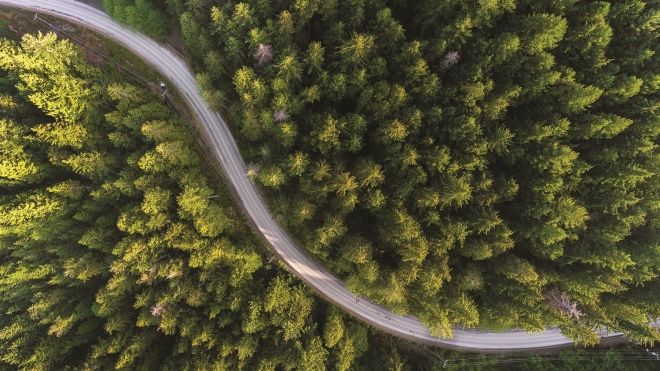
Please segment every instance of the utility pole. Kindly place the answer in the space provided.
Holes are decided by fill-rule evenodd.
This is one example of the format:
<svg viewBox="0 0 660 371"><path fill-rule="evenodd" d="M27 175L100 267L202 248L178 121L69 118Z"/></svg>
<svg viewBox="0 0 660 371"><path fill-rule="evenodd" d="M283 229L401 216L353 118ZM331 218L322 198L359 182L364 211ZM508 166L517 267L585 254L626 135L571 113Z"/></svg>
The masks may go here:
<svg viewBox="0 0 660 371"><path fill-rule="evenodd" d="M162 93L161 98L161 99L165 99L164 98L169 95L168 94L167 90L166 85L165 83L161 81L159 85Z"/></svg>

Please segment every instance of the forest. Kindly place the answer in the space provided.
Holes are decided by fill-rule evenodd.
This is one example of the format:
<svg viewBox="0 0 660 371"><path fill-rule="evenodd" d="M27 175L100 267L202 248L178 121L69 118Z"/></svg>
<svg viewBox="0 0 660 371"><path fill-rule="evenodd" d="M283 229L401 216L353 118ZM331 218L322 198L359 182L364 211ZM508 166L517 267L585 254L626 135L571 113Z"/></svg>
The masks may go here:
<svg viewBox="0 0 660 371"><path fill-rule="evenodd" d="M597 344L594 326L605 326L645 345L660 339L650 320L660 317L658 135L658 12L650 1L504 0L497 1L309 0L284 1L144 0L103 0L106 10L119 20L161 39L177 25L206 99L227 118L250 166L250 176L260 185L280 223L354 291L398 312L418 316L440 337L451 337L453 326L537 331L554 325L582 345ZM472 357L410 344L362 325L318 297L272 259L198 149L193 133L168 100L107 66L93 65L75 45L49 32L0 42L0 369L170 369L175 370L376 369L413 370L439 369L445 359L457 369L492 370L498 357ZM568 351L551 360L536 355L501 369L654 369L651 362L631 364L625 351Z"/></svg>
<svg viewBox="0 0 660 371"><path fill-rule="evenodd" d="M450 369L491 370L495 367L511 371L508 358L467 355L428 349L400 341L359 324L316 297L307 288L272 261L242 219L236 206L198 154L193 136L171 104L108 66L93 67L77 47L51 33L24 36L20 42L0 40L0 312L0 370L95 370L116 369L139 370L290 370L345 370L350 369L433 370L447 364ZM649 359L643 349L630 347L596 351L568 350L550 358L533 355L516 361L521 370L542 370L559 365L579 369L622 367L630 359ZM642 362L633 366L635 370L651 370L654 362Z"/></svg>
<svg viewBox="0 0 660 371"><path fill-rule="evenodd" d="M343 371L358 363L366 352L382 362L401 362L393 345L374 336L372 345L369 331L313 296L310 291L268 258L224 189L208 174L188 128L159 95L119 78L113 73L89 65L75 45L52 34L25 35L19 43L5 39L0 42L0 315L0 369L60 370L65 369L170 369L174 370L247 369L323 369L326 362Z"/></svg>
<svg viewBox="0 0 660 371"><path fill-rule="evenodd" d="M521 328L532 331L558 325L568 337L589 345L598 341L593 326L607 326L643 343L660 339L650 320L660 317L659 243L658 114L658 9L649 1L506 0L480 1L327 0L263 1L169 0L150 7L178 23L205 98L227 117L250 165L248 174L262 187L278 220L353 291L401 313L413 314L429 325L436 336L452 337L452 325L491 328ZM105 3L141 3L146 1L109 1Z"/></svg>

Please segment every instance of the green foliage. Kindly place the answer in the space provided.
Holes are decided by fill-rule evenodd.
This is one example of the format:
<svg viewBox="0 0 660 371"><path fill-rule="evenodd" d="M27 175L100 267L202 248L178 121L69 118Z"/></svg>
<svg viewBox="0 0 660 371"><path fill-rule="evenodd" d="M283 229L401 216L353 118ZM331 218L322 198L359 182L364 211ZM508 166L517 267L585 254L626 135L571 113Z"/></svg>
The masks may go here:
<svg viewBox="0 0 660 371"><path fill-rule="evenodd" d="M192 136L173 111L144 90L121 81L108 82L107 73L87 66L76 48L52 34L25 37L20 45L3 40L0 49L0 91L4 101L0 115L0 301L0 369L290 369L294 366L317 370L337 361L346 369L356 364L369 347L366 330L314 298L306 287L277 267L265 262L257 245L225 190L215 187L195 150ZM306 157L293 156L291 171L298 175L309 166ZM81 89L64 96L59 90L66 81L67 89ZM31 84L37 75L42 83Z"/></svg>
<svg viewBox="0 0 660 371"><path fill-rule="evenodd" d="M137 30L148 34L155 37L160 37L164 36L169 25L169 18L167 12L158 1L148 0L103 0L102 4L105 11L113 17L124 23L136 28Z"/></svg>
<svg viewBox="0 0 660 371"><path fill-rule="evenodd" d="M660 308L638 294L636 287L658 282L658 259L649 259L657 249L657 98L657 12L649 1L516 1L451 2L441 1L290 1L266 3L256 0L189 3L181 17L184 36L206 79L202 88L212 104L214 94L227 98L224 111L235 128L255 178L263 185L273 207L308 249L347 282L350 288L398 311L413 314L427 321L438 335L450 336L452 323L469 326L486 321L530 329L559 325L574 338L592 342L591 324L607 325L645 342L659 339L643 318L616 310L605 303L622 300L654 319ZM546 301L545 293L559 289L578 304L583 317L567 319Z"/></svg>
<svg viewBox="0 0 660 371"><path fill-rule="evenodd" d="M311 252L346 280L347 286L401 313L413 314L428 323L433 334L450 338L454 325L512 327L535 330L555 325L578 342L591 345L598 340L592 326L604 325L644 344L659 339L647 321L660 316L658 268L657 53L657 10L647 1L486 1L482 2L404 1L125 1L106 1L110 13L142 30L163 34L168 14L178 14L183 38L199 69L198 80L212 106L224 110L240 135L253 177L264 185L276 211ZM265 262L224 191L213 186L186 130L169 109L141 89L120 82L108 85L104 72L88 66L74 46L51 35L26 36L21 44L0 41L0 339L0 368L73 369L342 369L380 367L434 369L437 359L428 364L331 309L276 266ZM563 364L531 359L522 369L561 367L611 369L634 367L614 356ZM549 293L561 293L567 305L551 300Z"/></svg>

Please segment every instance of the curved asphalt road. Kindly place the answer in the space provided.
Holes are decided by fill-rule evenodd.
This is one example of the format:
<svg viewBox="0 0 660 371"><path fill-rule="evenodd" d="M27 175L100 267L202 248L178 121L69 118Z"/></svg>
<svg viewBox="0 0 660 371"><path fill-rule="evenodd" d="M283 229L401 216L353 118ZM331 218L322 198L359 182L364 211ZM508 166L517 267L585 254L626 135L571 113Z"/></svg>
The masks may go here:
<svg viewBox="0 0 660 371"><path fill-rule="evenodd" d="M76 23L105 35L130 50L172 82L199 120L202 133L212 145L209 150L220 163L225 175L238 197L244 210L263 236L269 241L277 255L304 281L324 297L358 319L396 336L429 345L466 351L491 352L532 351L538 349L565 346L574 343L555 329L547 330L537 333L514 331L499 333L455 329L455 336L451 339L441 339L430 335L427 327L414 317L397 315L362 298L358 299L335 277L299 248L281 227L274 222L259 192L246 176L246 167L227 125L219 114L210 109L198 92L194 77L185 62L167 48L147 37L122 26L100 11L72 0L0 0L0 5L10 6L47 14ZM609 337L621 336L621 334L607 334L603 332L600 336Z"/></svg>

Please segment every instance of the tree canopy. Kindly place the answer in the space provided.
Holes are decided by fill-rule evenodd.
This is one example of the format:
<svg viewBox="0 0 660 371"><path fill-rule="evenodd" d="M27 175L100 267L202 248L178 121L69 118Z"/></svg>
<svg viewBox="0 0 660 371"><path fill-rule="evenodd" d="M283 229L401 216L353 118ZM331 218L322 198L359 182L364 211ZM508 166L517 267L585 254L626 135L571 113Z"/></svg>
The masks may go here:
<svg viewBox="0 0 660 371"><path fill-rule="evenodd" d="M192 134L172 109L149 91L126 82L117 72L90 67L76 47L52 34L25 35L20 43L0 40L0 314L0 369L142 369L202 370L217 369L323 369L329 367L346 370L371 357L365 356L383 340L313 296L309 290L276 264L265 260L265 251L249 229L232 200L196 152Z"/></svg>
<svg viewBox="0 0 660 371"><path fill-rule="evenodd" d="M558 325L566 335L584 344L596 343L595 325L625 332L629 339L648 344L660 337L649 321L659 317L658 242L658 14L651 1L405 1L395 0L195 1L105 0L107 11L142 31L161 35L176 17L206 100L226 115L250 165L247 174L265 189L271 210L304 247L344 281L350 289L396 311L417 316L438 336L451 337L453 326L538 330ZM50 33L0 43L0 369L383 369L438 369L438 356L463 359L447 352L429 353L362 326L319 298L268 257L196 148L193 135L168 104L107 67L91 67L76 47ZM614 353L590 364L569 361L565 367L622 368L621 353ZM533 358L520 369L543 369L560 365Z"/></svg>
<svg viewBox="0 0 660 371"><path fill-rule="evenodd" d="M641 0L609 1L363 1L242 1L178 2L181 31L205 84L201 85L210 103L226 113L252 166L251 175L266 191L272 208L305 247L345 281L351 289L397 311L417 315L443 336L452 336L450 323L467 326L496 322L530 330L559 325L569 336L590 344L598 339L590 329L597 324L620 330L640 341L658 340L658 332L649 328L649 318L658 318L658 238L657 12L652 3ZM563 297L571 306L558 305L551 297Z"/></svg>

